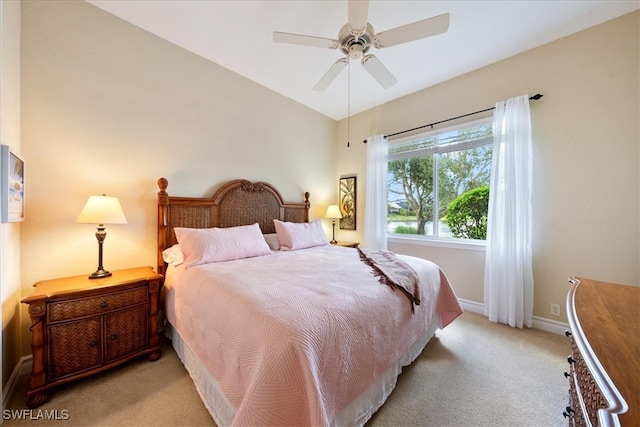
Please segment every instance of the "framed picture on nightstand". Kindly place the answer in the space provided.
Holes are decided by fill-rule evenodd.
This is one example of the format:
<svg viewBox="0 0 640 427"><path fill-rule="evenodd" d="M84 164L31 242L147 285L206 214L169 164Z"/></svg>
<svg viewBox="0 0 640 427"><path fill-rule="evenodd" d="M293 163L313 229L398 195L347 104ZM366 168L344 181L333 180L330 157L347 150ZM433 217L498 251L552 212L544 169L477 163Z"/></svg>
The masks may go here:
<svg viewBox="0 0 640 427"><path fill-rule="evenodd" d="M1 218L2 222L16 222L23 221L25 216L25 176L24 174L25 164L24 160L7 145L0 145L0 184L1 188L0 193L0 202Z"/></svg>

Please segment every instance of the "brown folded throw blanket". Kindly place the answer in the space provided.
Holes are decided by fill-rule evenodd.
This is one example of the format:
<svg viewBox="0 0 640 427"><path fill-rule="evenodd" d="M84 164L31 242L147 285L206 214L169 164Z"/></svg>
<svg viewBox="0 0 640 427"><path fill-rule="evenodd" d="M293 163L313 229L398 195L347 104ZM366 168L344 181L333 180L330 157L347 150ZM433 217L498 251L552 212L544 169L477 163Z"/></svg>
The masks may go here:
<svg viewBox="0 0 640 427"><path fill-rule="evenodd" d="M388 285L393 289L398 288L410 299L412 312L414 312L414 305L420 305L420 299L418 283L418 276L412 267L397 257L393 252L385 250L373 250L357 248L359 252L361 260L371 266L374 271L374 275L379 278L380 283Z"/></svg>

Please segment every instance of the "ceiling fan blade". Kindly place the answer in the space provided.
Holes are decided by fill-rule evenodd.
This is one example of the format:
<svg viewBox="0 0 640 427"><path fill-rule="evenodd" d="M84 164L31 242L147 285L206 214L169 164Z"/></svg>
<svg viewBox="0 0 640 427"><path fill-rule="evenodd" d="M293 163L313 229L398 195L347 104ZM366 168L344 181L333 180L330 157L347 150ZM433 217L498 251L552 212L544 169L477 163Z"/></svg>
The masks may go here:
<svg viewBox="0 0 640 427"><path fill-rule="evenodd" d="M335 79L348 64L349 60L348 58L341 58L336 61L320 80L313 89L315 91L324 91Z"/></svg>
<svg viewBox="0 0 640 427"><path fill-rule="evenodd" d="M283 43L296 44L310 46L333 49L337 49L340 43L336 40L326 38L304 35L279 32L273 32L273 41L279 43Z"/></svg>
<svg viewBox="0 0 640 427"><path fill-rule="evenodd" d="M362 63L363 67L373 76L384 89L387 89L396 84L397 80L382 63L377 57L371 54L363 56Z"/></svg>
<svg viewBox="0 0 640 427"><path fill-rule="evenodd" d="M448 30L449 24L449 13L440 15L388 30L375 35L374 38L374 47L379 48L388 47L420 39L444 33Z"/></svg>
<svg viewBox="0 0 640 427"><path fill-rule="evenodd" d="M359 36L365 33L367 25L369 1L367 0L349 0L348 5L348 23L351 28L354 35Z"/></svg>

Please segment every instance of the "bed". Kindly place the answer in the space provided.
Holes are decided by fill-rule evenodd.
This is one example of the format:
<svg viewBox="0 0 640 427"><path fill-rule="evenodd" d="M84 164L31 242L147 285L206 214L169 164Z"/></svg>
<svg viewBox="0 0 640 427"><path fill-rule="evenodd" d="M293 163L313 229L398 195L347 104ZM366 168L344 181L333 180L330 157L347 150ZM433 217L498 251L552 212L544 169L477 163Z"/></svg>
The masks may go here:
<svg viewBox="0 0 640 427"><path fill-rule="evenodd" d="M165 276L162 301L166 322L165 332L192 378L205 405L218 425L320 426L363 425L389 396L403 367L415 360L438 328L443 328L463 312L444 273L431 261L400 255L384 254L415 276L415 288L389 286L389 278L368 257L376 254L363 250L329 245L319 220L309 220L309 193L305 193L303 202L285 203L278 190L268 183L233 180L219 187L212 198L177 197L167 194L168 181L162 177L158 182L158 270Z"/></svg>

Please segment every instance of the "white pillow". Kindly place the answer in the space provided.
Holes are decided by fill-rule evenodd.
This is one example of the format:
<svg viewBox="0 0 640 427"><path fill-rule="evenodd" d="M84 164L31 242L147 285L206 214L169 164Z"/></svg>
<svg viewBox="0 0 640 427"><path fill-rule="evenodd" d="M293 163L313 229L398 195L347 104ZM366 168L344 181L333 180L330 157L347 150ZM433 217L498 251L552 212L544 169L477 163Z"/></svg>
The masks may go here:
<svg viewBox="0 0 640 427"><path fill-rule="evenodd" d="M329 243L319 219L309 223L300 223L284 222L274 219L274 223L280 244L280 250L294 250L308 248L317 246L328 245Z"/></svg>
<svg viewBox="0 0 640 427"><path fill-rule="evenodd" d="M179 244L175 244L169 248L165 249L162 253L163 259L167 264L175 266L182 264L184 261L184 257L181 249Z"/></svg>
<svg viewBox="0 0 640 427"><path fill-rule="evenodd" d="M280 244L277 233L272 233L270 234L264 234L264 238L268 245L271 251L279 251L280 249Z"/></svg>
<svg viewBox="0 0 640 427"><path fill-rule="evenodd" d="M209 228L205 229L183 228L178 227L174 229L179 244L185 259L186 268L207 263L219 262L271 254L268 246L257 223L252 225L226 228Z"/></svg>

